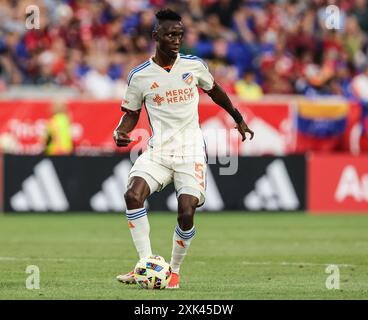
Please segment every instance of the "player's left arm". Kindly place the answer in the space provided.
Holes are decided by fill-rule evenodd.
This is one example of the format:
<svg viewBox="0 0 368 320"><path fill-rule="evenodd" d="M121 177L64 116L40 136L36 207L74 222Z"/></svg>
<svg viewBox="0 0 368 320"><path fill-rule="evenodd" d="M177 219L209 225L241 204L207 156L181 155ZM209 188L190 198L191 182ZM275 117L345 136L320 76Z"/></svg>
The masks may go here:
<svg viewBox="0 0 368 320"><path fill-rule="evenodd" d="M213 101L229 113L232 117L236 123L236 127L242 136L242 141L246 140L246 133L250 133L250 139L253 139L254 133L247 125L244 121L242 116L238 110L234 107L230 99L224 90L215 82L211 90L205 91L211 98Z"/></svg>

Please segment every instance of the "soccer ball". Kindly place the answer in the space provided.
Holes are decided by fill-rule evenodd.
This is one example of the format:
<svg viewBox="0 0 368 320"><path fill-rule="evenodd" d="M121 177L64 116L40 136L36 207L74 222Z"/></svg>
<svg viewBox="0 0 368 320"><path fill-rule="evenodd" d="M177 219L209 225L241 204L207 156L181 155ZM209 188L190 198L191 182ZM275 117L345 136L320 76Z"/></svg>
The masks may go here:
<svg viewBox="0 0 368 320"><path fill-rule="evenodd" d="M153 255L140 259L136 265L134 269L134 277L139 287L146 289L163 289L167 286L170 281L172 272L171 270L171 266L167 263L163 257L157 255Z"/></svg>

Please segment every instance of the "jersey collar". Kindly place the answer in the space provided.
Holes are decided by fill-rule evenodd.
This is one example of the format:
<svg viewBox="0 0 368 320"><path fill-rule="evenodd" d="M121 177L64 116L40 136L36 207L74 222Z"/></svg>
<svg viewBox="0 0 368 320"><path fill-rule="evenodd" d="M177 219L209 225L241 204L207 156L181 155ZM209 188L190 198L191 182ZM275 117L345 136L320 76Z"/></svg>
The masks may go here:
<svg viewBox="0 0 368 320"><path fill-rule="evenodd" d="M178 63L180 59L180 55L178 52L176 60L174 62L170 71L171 72L167 72L164 68L160 66L156 63L153 61L153 57L155 56L151 56L149 60L150 60L151 64L156 68L160 70L162 72L166 74L171 74L175 68Z"/></svg>

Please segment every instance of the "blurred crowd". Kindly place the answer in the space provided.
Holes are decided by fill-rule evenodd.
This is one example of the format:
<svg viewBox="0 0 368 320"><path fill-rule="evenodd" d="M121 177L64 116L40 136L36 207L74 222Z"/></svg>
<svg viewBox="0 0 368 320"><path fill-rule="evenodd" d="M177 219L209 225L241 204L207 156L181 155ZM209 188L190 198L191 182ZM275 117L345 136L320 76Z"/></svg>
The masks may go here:
<svg viewBox="0 0 368 320"><path fill-rule="evenodd" d="M205 59L218 82L230 93L236 94L245 99L259 99L264 94L341 95L349 98L368 94L368 0L142 0L19 0L0 0L0 93L12 84L53 85L73 87L85 95L99 99L110 98L120 98L126 87L126 79L130 69L154 54L154 43L151 38L151 32L155 22L155 12L166 5L182 15L186 30L182 53L196 55ZM25 9L32 4L40 8L40 28L27 30L24 21L32 16ZM338 10L332 18L327 8L331 5L337 6Z"/></svg>

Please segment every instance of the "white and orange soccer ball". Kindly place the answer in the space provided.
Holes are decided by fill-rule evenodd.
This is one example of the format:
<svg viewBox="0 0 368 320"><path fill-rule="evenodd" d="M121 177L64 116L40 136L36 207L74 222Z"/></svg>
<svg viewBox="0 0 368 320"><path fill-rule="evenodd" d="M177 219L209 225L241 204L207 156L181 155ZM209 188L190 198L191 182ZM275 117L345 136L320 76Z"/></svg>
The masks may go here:
<svg viewBox="0 0 368 320"><path fill-rule="evenodd" d="M139 260L134 269L134 277L138 286L144 289L163 289L167 286L170 281L172 272L171 267L165 260L162 256L154 255Z"/></svg>

